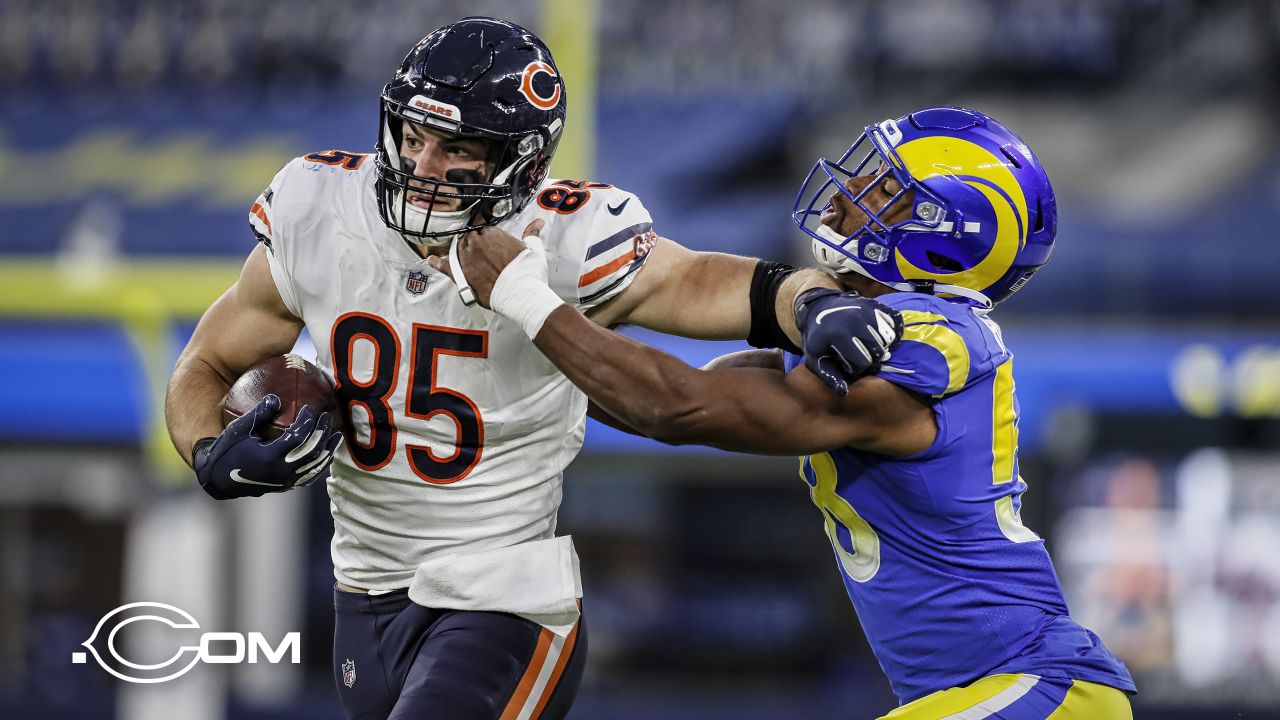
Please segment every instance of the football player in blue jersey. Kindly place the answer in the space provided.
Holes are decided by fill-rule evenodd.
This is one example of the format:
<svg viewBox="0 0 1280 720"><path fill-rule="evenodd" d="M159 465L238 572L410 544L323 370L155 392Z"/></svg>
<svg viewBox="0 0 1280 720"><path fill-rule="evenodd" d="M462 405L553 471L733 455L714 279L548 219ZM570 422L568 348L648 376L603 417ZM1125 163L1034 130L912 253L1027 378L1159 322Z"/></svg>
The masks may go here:
<svg viewBox="0 0 1280 720"><path fill-rule="evenodd" d="M1128 671L1096 635L1072 620L1044 542L1020 521L1018 414L1012 357L988 311L1023 286L1050 257L1056 233L1056 201L1046 173L1026 143L990 116L959 108L937 106L869 126L838 160L819 159L797 197L793 219L812 238L815 255L861 303L830 290L812 289L797 298L797 319L804 333L805 357L761 349L727 356L702 370L593 324L570 306L554 309L534 337L536 346L588 394L608 422L669 443L699 443L746 452L802 455L801 471L833 548L836 564L871 646L902 705L883 717L904 720L947 718L1020 720L1132 718L1127 694L1136 690ZM519 241L490 232L490 242L465 242L458 258L481 301L503 314L515 303L547 297L536 237ZM826 350L837 335L853 340L845 354ZM905 323L900 342L894 346L893 322ZM823 383L841 386L844 395L831 394Z"/></svg>

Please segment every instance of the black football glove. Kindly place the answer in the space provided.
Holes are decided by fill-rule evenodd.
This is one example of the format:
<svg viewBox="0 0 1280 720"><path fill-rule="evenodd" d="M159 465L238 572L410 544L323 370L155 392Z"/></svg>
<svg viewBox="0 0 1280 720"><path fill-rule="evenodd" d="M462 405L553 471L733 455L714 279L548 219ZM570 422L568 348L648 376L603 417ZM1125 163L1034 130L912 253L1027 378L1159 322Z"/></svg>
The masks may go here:
<svg viewBox="0 0 1280 720"><path fill-rule="evenodd" d="M242 497L258 497L271 492L280 492L307 485L327 476L335 452L343 437L333 429L332 419L327 412L318 417L310 406L304 406L291 426L278 438L269 442L263 440L261 434L280 410L280 399L274 395L267 395L254 409L228 424L218 438L209 437L198 441L193 448L193 467L200 485L212 498L220 500Z"/></svg>
<svg viewBox="0 0 1280 720"><path fill-rule="evenodd" d="M897 310L855 293L842 293L828 288L814 288L800 294L795 300L795 319L801 333L805 366L841 397L848 394L848 383L878 370L880 363L890 358L890 351L901 339L904 326L901 315Z"/></svg>

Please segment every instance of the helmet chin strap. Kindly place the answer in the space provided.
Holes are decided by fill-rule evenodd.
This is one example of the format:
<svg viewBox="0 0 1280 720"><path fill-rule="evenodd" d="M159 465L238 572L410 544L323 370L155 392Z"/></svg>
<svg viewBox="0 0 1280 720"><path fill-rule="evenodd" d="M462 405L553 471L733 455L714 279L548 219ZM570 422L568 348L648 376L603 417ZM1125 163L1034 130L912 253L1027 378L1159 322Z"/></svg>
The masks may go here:
<svg viewBox="0 0 1280 720"><path fill-rule="evenodd" d="M812 253L819 264L839 274L855 273L896 290L903 292L921 292L921 288L909 282L887 282L874 277L860 264L850 257L815 239L811 244ZM968 288L941 282L933 282L932 293L936 295L954 295L977 302L980 310L987 311L993 308L993 302L983 293ZM855 253L857 240L851 241L825 225L820 225L815 233L838 245L844 246L852 242Z"/></svg>
<svg viewBox="0 0 1280 720"><path fill-rule="evenodd" d="M953 295L966 298L978 303L978 310L985 312L991 310L995 304L983 293L960 286L944 283L934 283L933 290L935 295Z"/></svg>

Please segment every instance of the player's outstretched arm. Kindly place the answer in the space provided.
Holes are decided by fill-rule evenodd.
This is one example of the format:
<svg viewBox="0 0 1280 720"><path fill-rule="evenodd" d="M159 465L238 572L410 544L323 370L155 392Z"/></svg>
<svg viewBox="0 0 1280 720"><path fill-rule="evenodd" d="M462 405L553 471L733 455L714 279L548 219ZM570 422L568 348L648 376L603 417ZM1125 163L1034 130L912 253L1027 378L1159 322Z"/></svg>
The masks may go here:
<svg viewBox="0 0 1280 720"><path fill-rule="evenodd" d="M776 370L748 368L696 370L673 357L599 326L560 299L547 285L547 263L538 235L543 223L537 219L524 230L524 244L500 230L476 233L455 241L466 276L486 278L472 285L479 302L519 324L544 354L590 397L598 407L625 427L670 443L702 443L746 452L796 454L849 445L888 454L911 454L927 447L936 432L931 408L908 392L874 377L855 382L858 391L834 397L807 368L784 374ZM859 297L860 303L847 309L861 317L876 305ZM448 259L430 258L433 267L454 276Z"/></svg>
<svg viewBox="0 0 1280 720"><path fill-rule="evenodd" d="M571 307L562 306L550 313L535 338L535 345L603 410L636 432L673 444L705 444L736 451L784 455L809 454L847 445L890 455L904 455L922 451L932 443L936 430L930 405L910 393L879 378L867 377L852 384L846 397L834 397L818 378L801 366L787 375L777 369L736 366L699 370L642 343L598 327Z"/></svg>
<svg viewBox="0 0 1280 720"><path fill-rule="evenodd" d="M724 369L730 367L769 368L780 372L784 371L784 363L781 351L753 349L729 353L716 358L702 367L702 370ZM601 423L630 434L641 435L638 431L609 414L597 404L589 399L588 404L587 415Z"/></svg>
<svg viewBox="0 0 1280 720"><path fill-rule="evenodd" d="M880 321L854 331L842 319L863 314L867 300L844 291L828 273L813 268L797 270L784 265L730 255L692 251L661 237L631 284L614 299L587 312L589 318L606 327L629 323L671 334L707 339L745 339L756 348L780 348L804 354L806 364L836 395L845 395L849 383L889 357L889 350L901 337L902 321L895 311L882 307ZM801 313L805 308L815 308L807 320ZM828 316L838 316L829 321L823 328L821 319Z"/></svg>
<svg viewBox="0 0 1280 720"><path fill-rule="evenodd" d="M801 340L794 313L794 299L804 291L816 288L838 288L834 279L817 269L796 270L782 265L729 254L691 251L668 239L659 238L632 282L617 296L587 312L590 319L605 327L631 323L674 335L704 339L749 339L759 347L799 346ZM499 228L487 227L466 235L456 243L459 257L464 257L466 283L483 305L506 264L523 248L517 240ZM524 232L525 237L539 234L543 222L536 219ZM433 266L452 274L445 259L434 259Z"/></svg>
<svg viewBox="0 0 1280 720"><path fill-rule="evenodd" d="M302 322L287 310L272 279L264 247L258 244L249 256L238 279L205 313L176 365L167 390L165 406L166 424L175 447L188 464L192 463L192 447L199 439L219 436L223 430L220 414L222 400L231 384L251 366L267 358L289 352L302 330Z"/></svg>
<svg viewBox="0 0 1280 720"><path fill-rule="evenodd" d="M833 278L816 269L785 270L769 283L753 282L762 260L720 253L693 251L661 236L632 283L614 299L588 312L588 318L606 327L624 324L634 324L665 333L702 339L746 339L753 333L753 313L772 313L775 317L754 319L757 325L764 320L774 322L792 344L799 345L800 337L793 310L794 300L803 291L819 287L838 288Z"/></svg>
<svg viewBox="0 0 1280 720"><path fill-rule="evenodd" d="M880 331L844 332L844 322L831 323L835 332L820 327L823 316L851 317L863 313L867 301L853 293L840 292L831 277L815 269L795 271L787 266L724 254L693 252L661 237L631 284L613 299L588 311L588 318L605 327L631 322L667 333L706 339L747 339L753 346L803 352L806 364L838 395L847 393L847 383L863 374L883 359L902 333L901 321L886 307L887 324L869 326ZM487 308L500 275L525 249L525 244L498 228L491 227L466 235L453 244L464 273L454 279ZM802 339L797 327L799 309L820 304ZM524 243L542 248L538 237L544 222L536 219L524 231ZM452 259L431 258L433 266L453 277ZM520 314L544 317L549 308L523 307ZM819 303L799 303L800 297L822 297ZM539 269L545 281L546 267Z"/></svg>

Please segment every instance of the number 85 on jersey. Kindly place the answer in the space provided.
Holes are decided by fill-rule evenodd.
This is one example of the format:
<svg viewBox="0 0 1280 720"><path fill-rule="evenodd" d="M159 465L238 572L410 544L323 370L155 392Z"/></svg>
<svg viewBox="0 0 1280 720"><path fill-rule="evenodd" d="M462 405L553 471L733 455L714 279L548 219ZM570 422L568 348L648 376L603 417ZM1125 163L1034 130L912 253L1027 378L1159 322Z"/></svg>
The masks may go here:
<svg viewBox="0 0 1280 720"><path fill-rule="evenodd" d="M362 439L356 431L350 432L346 443L355 464L365 471L378 471L394 458L398 444L397 414L390 404L398 385L403 356L399 336L383 318L354 311L338 318L333 328L331 347L337 393L347 428L358 428L351 411L358 405L368 417L368 436ZM424 482L443 485L456 482L467 476L481 460L484 443L484 422L475 401L458 391L437 386L439 356L444 355L486 359L488 352L488 332L414 324L409 352L409 378L403 415L425 422L440 414L453 421L456 431L451 455L439 455L430 446L405 443L408 466ZM373 352L372 370L366 380L355 377L355 354L358 341L371 343Z"/></svg>

